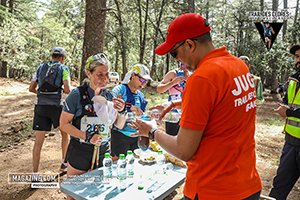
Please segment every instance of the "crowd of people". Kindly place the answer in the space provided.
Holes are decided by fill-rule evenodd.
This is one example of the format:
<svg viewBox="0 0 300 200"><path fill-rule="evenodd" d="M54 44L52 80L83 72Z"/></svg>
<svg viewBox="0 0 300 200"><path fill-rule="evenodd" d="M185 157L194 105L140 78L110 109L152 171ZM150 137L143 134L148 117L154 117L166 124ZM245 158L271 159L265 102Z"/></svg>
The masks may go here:
<svg viewBox="0 0 300 200"><path fill-rule="evenodd" d="M143 136L155 141L168 152L187 163L187 170L184 191L184 199L217 199L230 200L235 199L258 200L262 189L261 181L256 168L256 159L254 133L255 133L256 97L257 85L254 77L249 70L250 59L246 56L238 58L230 54L225 47L216 48L213 43L210 32L211 28L207 21L201 15L193 13L186 13L177 17L170 23L166 37L166 41L155 49L155 54L164 55L168 53L179 63L178 68L167 73L157 87L157 93L169 92L168 104L155 106L151 108L160 110L160 120L167 112L180 113L180 121L174 123L166 122L165 129L158 128L144 120L139 119L133 120L134 116L144 116L148 102L141 90L152 80L148 67L142 64L133 65L124 78L121 84L117 85L111 90L106 89L109 79L110 62L104 53L92 54L86 61L85 71L88 78L85 83L71 91L70 82L70 73L68 67L64 65L65 52L63 48L59 47L54 48L52 52L52 61L40 65L31 82L30 90L38 95L35 107L33 125L36 137L33 152L33 172L37 174L42 146L47 131L59 126L62 136L62 159L61 170L67 170L67 176L83 174L89 170L102 166L102 161L106 152L110 152L114 159L130 150L137 149L137 136ZM300 103L300 97L297 92L299 87L300 45L296 45L291 48L290 53L295 56L296 66L298 70L289 80L288 88L284 102L274 111L287 118L285 127L286 139L277 173L270 196L280 200L285 199L299 178L300 172L300 117L299 113ZM68 95L62 106L61 96L62 91ZM108 137L97 134L100 128ZM93 162L95 156L97 161Z"/></svg>

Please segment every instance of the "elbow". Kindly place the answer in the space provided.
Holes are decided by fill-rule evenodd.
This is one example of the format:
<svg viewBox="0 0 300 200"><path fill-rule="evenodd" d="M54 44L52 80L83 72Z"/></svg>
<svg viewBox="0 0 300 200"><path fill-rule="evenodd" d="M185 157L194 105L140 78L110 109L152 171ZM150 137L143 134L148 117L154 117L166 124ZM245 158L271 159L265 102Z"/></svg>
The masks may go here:
<svg viewBox="0 0 300 200"><path fill-rule="evenodd" d="M35 90L32 86L31 86L29 86L29 92L33 92L34 94Z"/></svg>
<svg viewBox="0 0 300 200"><path fill-rule="evenodd" d="M64 88L63 90L65 94L69 94L70 92L70 88Z"/></svg>
<svg viewBox="0 0 300 200"><path fill-rule="evenodd" d="M178 156L177 157L181 160L186 162L192 159L195 153L196 153L196 149L195 151L190 149L191 148L186 149L180 148L178 149L182 149L178 152L177 153Z"/></svg>
<svg viewBox="0 0 300 200"><path fill-rule="evenodd" d="M36 95L37 91L34 89L30 89L29 87L29 92L35 93Z"/></svg>
<svg viewBox="0 0 300 200"><path fill-rule="evenodd" d="M178 156L179 159L186 162L192 159L193 155L183 154L182 154Z"/></svg>

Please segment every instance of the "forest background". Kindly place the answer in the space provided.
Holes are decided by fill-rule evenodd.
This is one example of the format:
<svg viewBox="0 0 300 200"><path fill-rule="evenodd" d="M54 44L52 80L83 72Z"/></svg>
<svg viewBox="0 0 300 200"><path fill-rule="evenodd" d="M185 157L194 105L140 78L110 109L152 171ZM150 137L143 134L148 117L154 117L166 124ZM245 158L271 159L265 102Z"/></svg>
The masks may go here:
<svg viewBox="0 0 300 200"><path fill-rule="evenodd" d="M251 58L252 73L260 76L265 87L275 92L279 82L284 82L293 69L293 61L288 52L290 46L300 41L299 7L299 0L247 0L144 0L29 0L1 0L0 15L0 77L5 77L30 80L30 78L40 63L50 59L50 49L55 46L63 46L67 52L66 65L70 67L73 79L82 80L84 76L83 69L87 57L98 52L105 52L111 62L111 71L116 71L123 77L130 67L136 63L144 63L151 69L151 74L155 80L161 80L164 74L171 69L177 68L177 62L168 55L160 57L155 55L154 50L157 45L164 41L168 26L174 17L184 12L196 12L207 18L212 28L213 41L216 47L226 46L231 53L237 56L246 55ZM254 25L255 21L249 19L247 12L268 10L279 11L283 9L287 10L290 14L289 19L284 21L276 21L284 23L271 50L266 49Z"/></svg>

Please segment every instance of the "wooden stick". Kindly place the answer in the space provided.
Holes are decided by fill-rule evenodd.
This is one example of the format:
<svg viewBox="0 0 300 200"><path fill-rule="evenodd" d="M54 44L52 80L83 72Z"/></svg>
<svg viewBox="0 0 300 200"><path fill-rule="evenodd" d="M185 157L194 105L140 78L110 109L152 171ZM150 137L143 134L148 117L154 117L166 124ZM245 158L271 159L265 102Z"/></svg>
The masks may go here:
<svg viewBox="0 0 300 200"><path fill-rule="evenodd" d="M99 155L100 147L97 148L96 157L96 166L98 169L99 165Z"/></svg>
<svg viewBox="0 0 300 200"><path fill-rule="evenodd" d="M95 161L97 152L97 148L98 149L96 145L94 145L94 149L93 153L91 166L90 170L93 170L94 168Z"/></svg>

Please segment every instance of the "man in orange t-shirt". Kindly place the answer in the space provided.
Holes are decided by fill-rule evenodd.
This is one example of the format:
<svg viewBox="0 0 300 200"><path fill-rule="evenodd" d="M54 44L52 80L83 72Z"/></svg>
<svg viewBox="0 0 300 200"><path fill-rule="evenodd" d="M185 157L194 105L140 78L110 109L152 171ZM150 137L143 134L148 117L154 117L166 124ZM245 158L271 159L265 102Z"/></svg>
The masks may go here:
<svg viewBox="0 0 300 200"><path fill-rule="evenodd" d="M138 135L147 136L151 139L155 139L166 151L187 162L188 167L184 191L185 199L224 200L234 200L245 199L258 200L262 186L256 167L254 132L255 132L255 116L256 110L254 84L253 79L246 65L239 59L228 52L225 47L217 49L213 46L210 34L210 27L205 19L194 13L188 13L176 17L169 26L166 41L154 50L159 56L169 53L176 59L194 71L187 81L182 101L182 116L178 136L167 135L164 131L153 128L148 124L140 120L133 122L133 126L139 130Z"/></svg>

